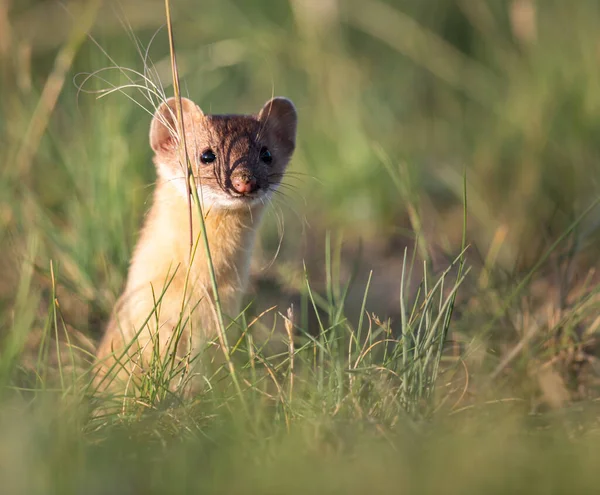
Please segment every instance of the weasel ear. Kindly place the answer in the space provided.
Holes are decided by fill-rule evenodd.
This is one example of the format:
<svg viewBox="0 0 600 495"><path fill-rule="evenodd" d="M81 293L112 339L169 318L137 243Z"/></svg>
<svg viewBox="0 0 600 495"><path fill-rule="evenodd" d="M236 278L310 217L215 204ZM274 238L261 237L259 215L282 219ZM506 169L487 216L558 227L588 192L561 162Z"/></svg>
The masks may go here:
<svg viewBox="0 0 600 495"><path fill-rule="evenodd" d="M170 153L176 149L178 142L178 131L177 118L176 97L171 97L167 101L162 103L156 111L152 120L150 131L150 144L155 153ZM193 126L195 121L203 117L203 112L196 104L187 98L181 97L182 113L186 132Z"/></svg>
<svg viewBox="0 0 600 495"><path fill-rule="evenodd" d="M291 154L295 147L297 123L297 113L294 105L289 99L282 97L275 97L267 102L258 114L258 118L272 134L283 148Z"/></svg>

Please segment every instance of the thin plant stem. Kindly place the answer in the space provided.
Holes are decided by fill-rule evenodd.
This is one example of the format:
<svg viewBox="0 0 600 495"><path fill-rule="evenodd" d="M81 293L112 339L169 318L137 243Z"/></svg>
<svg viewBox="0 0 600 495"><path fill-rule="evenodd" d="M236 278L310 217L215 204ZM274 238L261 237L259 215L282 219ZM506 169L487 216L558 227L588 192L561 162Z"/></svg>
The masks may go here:
<svg viewBox="0 0 600 495"><path fill-rule="evenodd" d="M218 323L218 336L228 368L241 403L247 413L247 408L242 391L230 353L219 295L217 282L206 230L204 216L187 150L178 73L173 32L172 26L170 4L169 0L165 0L166 19L167 23L174 92L176 103L177 120L179 127L181 162L186 164L186 182L188 193L188 204L190 219L190 256L193 248L193 224L192 219L191 196L196 207L200 223L202 239L210 277Z"/></svg>

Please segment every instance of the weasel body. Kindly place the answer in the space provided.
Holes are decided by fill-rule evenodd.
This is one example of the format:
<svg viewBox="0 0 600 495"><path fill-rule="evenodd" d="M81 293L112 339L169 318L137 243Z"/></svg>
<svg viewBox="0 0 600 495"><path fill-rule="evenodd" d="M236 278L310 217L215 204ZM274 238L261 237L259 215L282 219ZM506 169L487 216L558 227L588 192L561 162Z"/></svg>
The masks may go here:
<svg viewBox="0 0 600 495"><path fill-rule="evenodd" d="M218 335L218 323L206 255L201 242L190 257L189 216L185 169L180 160L180 140L176 132L175 99L171 98L159 107L152 120L150 136L158 178L153 202L134 252L124 291L117 303L97 352L98 361L96 383L98 389L125 390L143 374L154 356L173 353L194 358L207 342ZM182 108L187 150L201 203L223 314L231 318L237 317L248 277L250 261L257 229L265 206L281 180L295 147L297 116L293 104L285 98L275 98L267 102L257 115L206 115L190 100L182 98ZM193 211L193 232L196 239L200 233L200 220Z"/></svg>

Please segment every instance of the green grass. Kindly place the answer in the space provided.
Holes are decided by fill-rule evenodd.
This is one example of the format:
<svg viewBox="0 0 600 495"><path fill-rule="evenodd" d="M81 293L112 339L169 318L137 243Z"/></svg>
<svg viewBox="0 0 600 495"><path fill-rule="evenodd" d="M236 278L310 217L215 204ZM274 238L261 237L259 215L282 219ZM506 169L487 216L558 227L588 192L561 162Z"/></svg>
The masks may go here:
<svg viewBox="0 0 600 495"><path fill-rule="evenodd" d="M333 0L319 3L273 0L201 2L171 0L181 88L207 112L254 112L273 94L291 97L299 111L299 143L285 186L263 225L241 336L226 330L232 363L207 376L207 388L188 401L165 389L167 379L183 376L180 363L155 361L135 403L119 400L119 414L104 414L106 403L91 394L89 360L120 290L155 179L147 136L153 105L138 88L98 92L144 79L118 68L143 72L171 95L173 88L168 38L163 1L129 0L102 6L93 2L70 4L67 10L50 1L0 2L0 477L4 493L595 493L598 461L598 277L598 195L600 104L596 2L520 1Z"/></svg>

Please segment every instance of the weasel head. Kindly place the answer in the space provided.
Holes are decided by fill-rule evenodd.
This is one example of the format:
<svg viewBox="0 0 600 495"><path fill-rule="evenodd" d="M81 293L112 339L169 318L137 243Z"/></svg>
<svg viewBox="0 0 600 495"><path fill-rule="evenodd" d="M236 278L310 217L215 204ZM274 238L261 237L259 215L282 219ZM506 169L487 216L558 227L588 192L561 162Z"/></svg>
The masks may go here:
<svg viewBox="0 0 600 495"><path fill-rule="evenodd" d="M187 152L203 207L233 209L250 207L264 203L280 183L295 147L297 116L293 103L285 98L277 97L268 101L257 115L206 115L189 99L181 98L183 122ZM182 159L184 155L182 150L175 98L171 98L160 105L153 118L150 131L150 143L155 155L155 161L159 178L175 187L176 192L185 199L187 195L186 176L186 165Z"/></svg>

